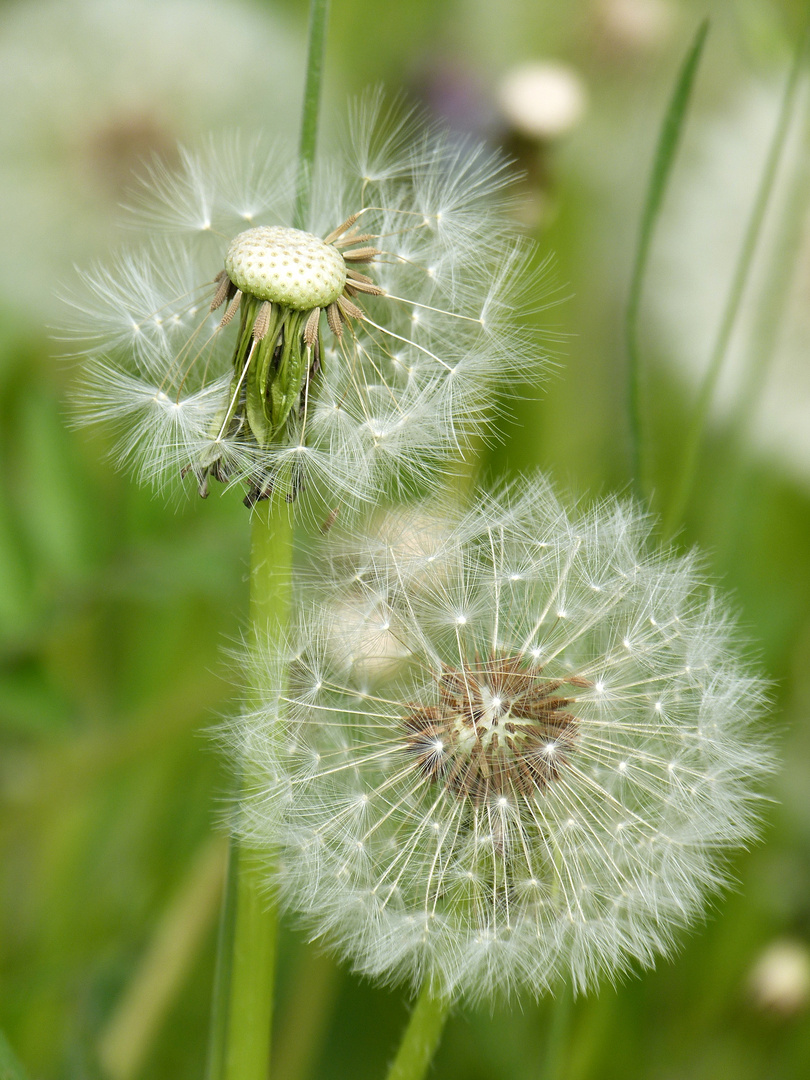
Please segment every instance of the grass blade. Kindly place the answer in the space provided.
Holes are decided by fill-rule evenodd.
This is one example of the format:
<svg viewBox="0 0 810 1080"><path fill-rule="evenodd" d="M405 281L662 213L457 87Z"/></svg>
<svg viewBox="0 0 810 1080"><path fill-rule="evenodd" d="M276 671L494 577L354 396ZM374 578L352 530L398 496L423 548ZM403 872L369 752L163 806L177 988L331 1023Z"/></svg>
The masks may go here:
<svg viewBox="0 0 810 1080"><path fill-rule="evenodd" d="M664 515L663 530L665 536L670 537L679 526L693 489L699 453L712 399L732 337L748 281L790 129L810 36L809 18L798 43L783 94L777 122L743 240L718 333L685 439L684 457L676 489Z"/></svg>
<svg viewBox="0 0 810 1080"><path fill-rule="evenodd" d="M643 422L642 397L642 378L638 339L638 317L648 259L655 228L681 136L699 63L709 28L709 20L703 20L682 65L661 127L642 216L626 311L626 337L628 357L628 400L633 478L637 493L647 496L650 490L650 464Z"/></svg>

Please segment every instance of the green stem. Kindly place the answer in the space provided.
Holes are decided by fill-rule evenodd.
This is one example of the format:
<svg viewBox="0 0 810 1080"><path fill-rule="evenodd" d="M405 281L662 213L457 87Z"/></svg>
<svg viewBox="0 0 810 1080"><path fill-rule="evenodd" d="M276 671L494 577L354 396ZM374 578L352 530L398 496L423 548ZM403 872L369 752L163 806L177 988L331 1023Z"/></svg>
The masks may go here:
<svg viewBox="0 0 810 1080"><path fill-rule="evenodd" d="M640 227L625 316L625 327L628 362L628 417L630 437L632 478L638 495L647 496L650 490L650 457L643 415L643 375L638 338L639 312L652 240L680 140L699 63L709 29L708 19L701 24L680 70L660 131L649 182Z"/></svg>
<svg viewBox="0 0 810 1080"><path fill-rule="evenodd" d="M415 1004L394 1061L387 1075L387 1080L421 1080L426 1074L439 1043L450 1009L449 999L436 992L433 985L426 982Z"/></svg>
<svg viewBox="0 0 810 1080"><path fill-rule="evenodd" d="M277 912L262 891L266 870L263 860L251 851L241 848L238 853L233 942L231 960L227 1039L224 1067L224 1080L268 1080L269 1064L273 1008L277 927Z"/></svg>
<svg viewBox="0 0 810 1080"><path fill-rule="evenodd" d="M799 165L780 223L779 240L774 246L765 291L758 303L759 313L751 338L749 361L742 382L736 412L725 440L724 467L721 474L712 530L719 564L724 566L742 541L749 508L746 498L750 474L751 458L749 441L756 412L777 355L792 286L795 279L802 238L801 222L810 207L810 115L805 97L802 139L797 154Z"/></svg>
<svg viewBox="0 0 810 1080"><path fill-rule="evenodd" d="M573 992L570 987L564 986L553 1000L551 1007L551 1021L548 1034L545 1058L540 1075L541 1080L558 1080L565 1075L564 1069L566 1062L573 1011Z"/></svg>
<svg viewBox="0 0 810 1080"><path fill-rule="evenodd" d="M264 888L267 876L267 857L232 842L225 912L221 934L213 1012L209 1080L268 1080L278 915ZM274 494L254 508L252 523L250 585L250 618L253 640L268 657L281 655L291 608L292 565L292 526L290 508L281 494ZM242 790L248 790L251 784L249 763L243 765Z"/></svg>
<svg viewBox="0 0 810 1080"><path fill-rule="evenodd" d="M295 228L305 228L310 206L312 175L316 149L319 109L329 8L329 0L311 0L310 7L309 38L307 68L299 149L296 201L293 222Z"/></svg>
<svg viewBox="0 0 810 1080"><path fill-rule="evenodd" d="M232 841L224 907L219 937L209 1056L208 1080L268 1080L273 1007L278 914L261 887L267 875L266 859ZM281 495L274 494L253 509L250 570L250 621L254 643L261 644L269 656L280 655L291 610L292 568L292 527L290 509ZM302 228L309 212L328 13L328 0L311 0L307 66L303 106L296 199L293 226ZM250 786L249 768L242 775L242 790Z"/></svg>
<svg viewBox="0 0 810 1080"><path fill-rule="evenodd" d="M784 91L778 119L746 230L715 343L686 436L683 461L677 486L663 519L662 530L665 538L670 538L680 525L694 486L697 463L713 395L727 354L749 278L786 142L795 104L810 33L809 21L800 38Z"/></svg>

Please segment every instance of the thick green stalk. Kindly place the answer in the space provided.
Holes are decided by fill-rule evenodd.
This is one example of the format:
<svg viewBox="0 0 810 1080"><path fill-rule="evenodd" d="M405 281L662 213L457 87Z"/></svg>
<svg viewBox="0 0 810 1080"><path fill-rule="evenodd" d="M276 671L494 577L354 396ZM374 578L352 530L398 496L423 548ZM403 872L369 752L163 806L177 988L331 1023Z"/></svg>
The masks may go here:
<svg viewBox="0 0 810 1080"><path fill-rule="evenodd" d="M273 1007L278 914L261 886L267 872L266 859L232 841L225 900L219 938L207 1080L268 1080ZM250 570L250 622L253 641L269 648L269 656L283 644L291 609L293 533L290 508L282 495L274 494L253 509ZM307 67L303 106L296 199L293 226L304 226L310 205L329 0L311 0ZM243 763L242 790L250 786L250 764Z"/></svg>
<svg viewBox="0 0 810 1080"><path fill-rule="evenodd" d="M760 180L758 189L727 298L724 313L705 376L685 439L684 455L677 486L663 518L663 533L666 538L670 538L680 525L695 482L697 463L713 395L726 357L748 282L787 138L806 55L810 26L808 22L798 43L793 64L786 83L776 127Z"/></svg>
<svg viewBox="0 0 810 1080"><path fill-rule="evenodd" d="M231 854L231 895L224 919L223 948L229 955L220 958L212 1037L210 1080L268 1080L278 916L262 885L266 877L266 858L234 843ZM280 654L290 616L292 576L292 525L289 507L282 494L276 494L254 507L252 525L250 583L250 617L252 638L269 655ZM250 762L244 762L242 779L243 789L251 786Z"/></svg>
<svg viewBox="0 0 810 1080"><path fill-rule="evenodd" d="M299 150L296 200L293 224L295 228L305 228L310 204L312 176L317 140L319 109L329 8L329 0L311 0L310 7L309 37L307 63L307 69Z"/></svg>
<svg viewBox="0 0 810 1080"><path fill-rule="evenodd" d="M387 1075L387 1080L421 1080L426 1074L438 1046L450 1009L449 999L437 993L430 983L426 982L415 1004L394 1061Z"/></svg>
<svg viewBox="0 0 810 1080"><path fill-rule="evenodd" d="M565 1066L568 1055L571 1025L573 1012L573 990L568 986L564 986L553 1000L551 1007L551 1018L544 1062L538 1080L561 1080L565 1075Z"/></svg>
<svg viewBox="0 0 810 1080"><path fill-rule="evenodd" d="M240 847L238 854L238 873L235 903L233 945L231 960L227 1040L223 1073L225 1080L266 1080L270 1073L269 1066L274 993L277 928L277 913L261 889L266 870L263 861L250 851Z"/></svg>

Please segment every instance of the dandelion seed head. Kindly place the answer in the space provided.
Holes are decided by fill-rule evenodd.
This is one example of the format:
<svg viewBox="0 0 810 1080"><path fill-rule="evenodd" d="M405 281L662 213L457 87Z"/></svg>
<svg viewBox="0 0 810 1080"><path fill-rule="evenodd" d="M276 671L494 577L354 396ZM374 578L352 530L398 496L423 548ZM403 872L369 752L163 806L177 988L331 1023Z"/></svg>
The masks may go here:
<svg viewBox="0 0 810 1080"><path fill-rule="evenodd" d="M283 854L279 885L285 902L365 973L390 982L440 979L451 995L472 999L524 991L539 995L566 981L580 991L671 951L677 930L701 916L707 894L723 883L723 853L755 835L759 787L770 766L769 746L755 726L763 708L763 683L739 655L738 635L720 599L706 585L694 559L654 551L645 518L627 504L609 501L572 518L546 483L538 478L467 513L446 512L439 559L432 563L407 547L351 531L328 539L333 551L304 587L284 711L275 728L263 723L261 738L251 738L249 717L232 726L229 738L237 760L249 753L256 786L239 814L244 841ZM377 638L354 634L352 663L331 645L336 607L348 599L365 607ZM379 645L389 634L402 652L395 665L380 661ZM320 838L316 858L302 838L314 833ZM249 662L260 670L268 661L257 651ZM431 516L422 506L412 515L416 524ZM564 593L567 618L555 617ZM317 770L309 766L313 749L320 755Z"/></svg>
<svg viewBox="0 0 810 1080"><path fill-rule="evenodd" d="M310 311L316 308L326 308L337 300L346 285L346 263L336 248L323 242L320 238L296 229L264 226L251 229L237 235L229 246L224 261L227 274L236 287L261 299L284 305L295 310Z"/></svg>
<svg viewBox="0 0 810 1080"><path fill-rule="evenodd" d="M323 502L362 506L396 484L437 485L442 461L457 454L489 418L493 394L539 372L545 361L536 333L520 319L540 281L529 267L530 247L512 232L502 194L509 177L501 158L475 145L460 147L447 136L372 96L358 106L344 150L323 156L313 174L310 214L301 229L292 228L295 154L283 145L235 137L180 151L176 167L153 161L130 200L130 220L144 241L108 264L89 268L71 302L74 314L69 333L81 339L84 370L80 412L87 421L104 420L117 392L117 460L160 488L193 476L203 497L215 482L246 485L248 506L277 492L318 512ZM133 382L182 405L200 395L213 406L199 423L177 426L169 449L152 413L132 398Z"/></svg>

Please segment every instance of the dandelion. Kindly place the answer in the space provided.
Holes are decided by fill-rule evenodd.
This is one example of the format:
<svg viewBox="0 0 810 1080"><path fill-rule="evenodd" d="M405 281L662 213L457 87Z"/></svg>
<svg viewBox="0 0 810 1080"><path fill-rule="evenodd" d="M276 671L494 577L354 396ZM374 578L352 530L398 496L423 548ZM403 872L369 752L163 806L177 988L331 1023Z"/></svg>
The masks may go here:
<svg viewBox="0 0 810 1080"><path fill-rule="evenodd" d="M254 778L240 813L240 831L251 849L273 849L281 897L361 972L392 982L432 985L449 997L476 999L523 990L539 995L565 980L579 992L672 949L676 930L700 916L707 894L724 883L723 853L754 835L759 784L771 764L768 749L753 726L763 707L763 684L740 657L734 626L721 600L705 585L695 559L650 549L648 521L634 507L612 500L572 517L543 480L533 480L507 498L488 498L468 514L442 514L442 542L422 548L394 536L355 538L355 566L348 565L345 545L305 587L288 651L289 676L282 689L275 680L275 660L257 648L250 661L261 704L228 727L226 741ZM335 604L351 596L355 648L333 647Z"/></svg>
<svg viewBox="0 0 810 1080"><path fill-rule="evenodd" d="M121 430L116 455L145 481L162 486L181 474L194 476L200 495L207 496L211 480L246 484L249 505L277 490L291 501L303 490L325 493L331 504L370 497L392 482L436 480L436 464L456 454L491 411L494 390L537 370L539 351L534 335L519 320L520 296L537 290L537 276L525 273L532 252L515 234L504 212L504 189L510 178L502 160L477 146L460 147L439 133L422 131L417 121L369 97L354 114L346 153L324 160L313 176L311 211L301 228L293 228L293 180L286 148L236 140L184 153L178 170L154 164L134 202L134 220L151 231L147 245L85 275L86 295L73 298L79 335L91 341L82 393L83 414L90 420L113 420Z"/></svg>

